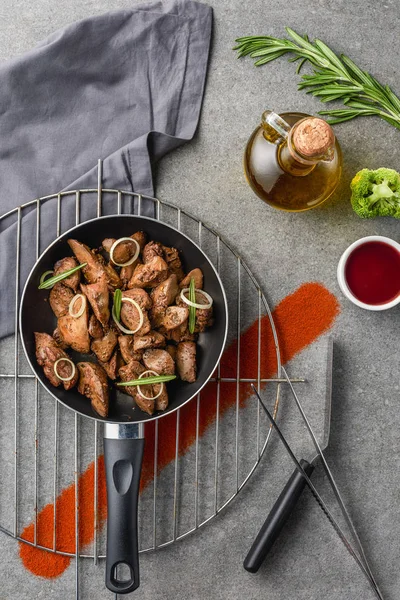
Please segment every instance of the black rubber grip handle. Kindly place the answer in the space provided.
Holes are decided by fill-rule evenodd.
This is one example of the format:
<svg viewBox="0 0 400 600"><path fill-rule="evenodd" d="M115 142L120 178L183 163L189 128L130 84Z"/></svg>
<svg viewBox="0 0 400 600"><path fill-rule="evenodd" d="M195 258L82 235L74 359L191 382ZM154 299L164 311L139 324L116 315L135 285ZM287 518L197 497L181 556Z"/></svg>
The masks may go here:
<svg viewBox="0 0 400 600"><path fill-rule="evenodd" d="M253 544L244 561L244 568L251 573L256 573L276 540L297 503L307 482L302 474L296 469L292 474L261 528ZM314 469L313 465L303 459L299 462L307 475L310 476Z"/></svg>
<svg viewBox="0 0 400 600"><path fill-rule="evenodd" d="M138 504L138 496L144 445L144 439L112 439L104 438L104 451L107 487L107 545L106 568L106 586L110 591L120 594L127 594L138 588L140 584L139 567L137 514ZM118 579L118 565L125 565L129 570L130 574L128 579Z"/></svg>

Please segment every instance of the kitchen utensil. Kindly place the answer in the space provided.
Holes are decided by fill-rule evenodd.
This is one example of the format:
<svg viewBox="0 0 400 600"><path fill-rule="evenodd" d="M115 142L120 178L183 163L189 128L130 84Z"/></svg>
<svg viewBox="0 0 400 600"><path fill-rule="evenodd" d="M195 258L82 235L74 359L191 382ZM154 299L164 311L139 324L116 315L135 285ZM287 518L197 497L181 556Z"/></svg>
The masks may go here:
<svg viewBox="0 0 400 600"><path fill-rule="evenodd" d="M361 561L365 569L369 576L379 598L382 598L382 595L377 584L365 554L362 544L350 515L345 505L335 480L312 428L290 379L285 369L282 366L282 371L290 388L292 395L304 421L314 445L315 449L319 455L324 470L346 522L351 532L361 557Z"/></svg>
<svg viewBox="0 0 400 600"><path fill-rule="evenodd" d="M244 561L244 568L251 573L257 572L280 533L296 505L306 485L306 481L300 471L296 468L290 477L283 490L279 496L259 532ZM324 425L320 441L321 450L326 449L329 441L331 413L332 378L333 348L332 337L327 337L325 347L321 347L321 352L326 352L326 389L324 401ZM315 463L319 456L318 451L309 461L301 459L300 464L309 477L313 473Z"/></svg>
<svg viewBox="0 0 400 600"><path fill-rule="evenodd" d="M120 215L97 218L84 223L66 232L48 247L40 257L31 271L22 294L20 314L20 331L24 350L31 368L47 391L66 406L87 417L106 422L104 446L107 483L108 515L107 538L106 585L112 591L119 594L133 592L140 584L139 576L136 509L140 477L141 459L144 445L143 424L177 410L197 394L210 378L220 359L226 340L228 322L226 296L218 274L204 252L187 236L170 226L149 218L130 215ZM149 238L179 249L187 271L197 266L203 270L205 288L214 299L215 322L212 328L200 336L198 344L198 374L196 382L191 384L176 380L169 387L170 404L167 410L160 414L149 416L137 409L133 411L130 397L114 390L111 398L109 416L105 420L93 411L88 399L78 393L76 389L68 391L52 387L37 364L35 354L34 331L52 332L57 320L44 302L47 294L37 288L41 274L52 267L57 260L72 253L66 241L73 236L92 247L97 247L105 237L120 237L129 235L138 230L144 230ZM129 580L117 579L117 567L122 564L127 564L130 573ZM76 355L71 351L73 361Z"/></svg>
<svg viewBox="0 0 400 600"><path fill-rule="evenodd" d="M362 572L365 576L374 593L379 600L384 600L373 576L362 549L362 559L356 553L337 522L334 518L329 508L318 492L304 469L294 454L290 446L281 431L279 427L262 400L254 384L250 384L258 400L269 420L285 447L289 455L296 466L296 468L305 480L313 496L333 527L348 551L354 559ZM288 377L287 380L292 389L292 386ZM320 457L324 460L323 453ZM358 535L356 540L359 542ZM287 377L286 371L283 370Z"/></svg>

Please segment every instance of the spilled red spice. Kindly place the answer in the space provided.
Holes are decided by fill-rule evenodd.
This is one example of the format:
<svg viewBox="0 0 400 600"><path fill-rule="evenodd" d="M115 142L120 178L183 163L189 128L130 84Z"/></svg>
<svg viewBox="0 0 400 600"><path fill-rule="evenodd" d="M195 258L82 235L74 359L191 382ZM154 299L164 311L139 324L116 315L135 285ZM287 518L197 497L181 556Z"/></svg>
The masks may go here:
<svg viewBox="0 0 400 600"><path fill-rule="evenodd" d="M329 291L319 283L311 282L303 285L292 294L282 300L273 313L280 344L282 363L286 363L330 328L339 312L339 302ZM75 553L75 483L61 491L56 503L57 537L57 550ZM25 567L38 577L53 578L61 575L70 564L71 558L42 550L20 542L20 556ZM93 541L94 533L94 463L91 463L79 479L79 499L80 503L79 534L80 547L85 547ZM176 413L171 413L158 421L158 470L160 471L175 458ZM240 338L241 352L240 377L257 378L257 356L258 324L256 320ZM260 366L262 379L272 377L276 371L276 359L274 342L268 318L264 316L261 322L262 361ZM196 429L196 411L192 402L182 407L180 413L180 454L187 452L194 442ZM201 436L216 416L216 383L210 382L201 393L201 404L199 430ZM154 478L154 446L155 426L153 421L145 425L146 442L140 489L145 488ZM38 514L37 544L46 547L53 548L53 504L48 504ZM98 528L106 521L106 489L103 456L98 458ZM225 351L221 361L221 377L237 377L237 339ZM221 383L220 408L221 415L236 403L236 384ZM244 403L251 394L251 387L244 383L240 388L240 405ZM21 537L33 542L34 536L34 523L23 529Z"/></svg>
<svg viewBox="0 0 400 600"><path fill-rule="evenodd" d="M56 501L56 549L63 552L75 552L75 484L71 484L61 492ZM79 540L82 547L87 546L93 540L94 532L94 461L79 478L78 488L79 500ZM72 558L41 550L20 542L20 556L26 568L36 575L48 578L53 578L61 575L70 564ZM54 504L48 504L38 513L37 526L37 543L42 546L53 548L53 534ZM107 510L106 499L106 487L104 471L104 459L101 455L98 459L98 527L102 526L106 519ZM29 541L34 542L34 524L32 523L22 531L21 537Z"/></svg>

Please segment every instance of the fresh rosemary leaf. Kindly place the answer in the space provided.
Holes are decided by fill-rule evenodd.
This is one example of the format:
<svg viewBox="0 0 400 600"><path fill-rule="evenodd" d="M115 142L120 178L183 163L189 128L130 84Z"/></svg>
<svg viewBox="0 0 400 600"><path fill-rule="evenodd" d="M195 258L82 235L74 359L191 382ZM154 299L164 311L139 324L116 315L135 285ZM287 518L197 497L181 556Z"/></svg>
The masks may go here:
<svg viewBox="0 0 400 600"><path fill-rule="evenodd" d="M399 122L388 115L386 115L382 113L381 112L379 116L390 124L394 126L398 129L400 129L400 124Z"/></svg>
<svg viewBox="0 0 400 600"><path fill-rule="evenodd" d="M291 36L298 45L311 52L314 53L315 49L313 45L308 41L308 36L303 37L296 33L295 31L288 27L289 28L286 28L287 33Z"/></svg>
<svg viewBox="0 0 400 600"><path fill-rule="evenodd" d="M193 335L195 327L196 319L196 308L193 306L189 306L189 333ZM189 288L189 300L194 303L196 302L195 283L193 276L190 281Z"/></svg>
<svg viewBox="0 0 400 600"><path fill-rule="evenodd" d="M348 95L349 92L356 92L358 93L362 91L362 87L350 86L343 86L335 84L331 85L327 85L315 91L320 95L328 95L333 94L337 95L339 94L343 95L344 94Z"/></svg>
<svg viewBox="0 0 400 600"><path fill-rule="evenodd" d="M60 274L56 276L46 279L39 284L38 289L49 289L53 287L57 283L67 278L74 273L81 269L87 265L87 263L83 263L79 265Z"/></svg>
<svg viewBox="0 0 400 600"><path fill-rule="evenodd" d="M346 65L360 81L361 82L367 86L371 83L370 79L367 74L364 73L350 58L345 55L342 54L341 57L342 60Z"/></svg>
<svg viewBox="0 0 400 600"><path fill-rule="evenodd" d="M360 115L360 113L377 114L378 114L378 112L365 110L361 111L360 109L356 110L348 109L332 109L330 110L326 110L320 111L320 114L328 115L334 117L339 117L339 118L343 116L347 117L349 115L353 115L354 118Z"/></svg>
<svg viewBox="0 0 400 600"><path fill-rule="evenodd" d="M358 116L360 116L359 114L353 115L355 114L349 114L348 116L344 116L340 117L327 119L327 122L332 125L335 124L337 124L351 120Z"/></svg>
<svg viewBox="0 0 400 600"><path fill-rule="evenodd" d="M346 78L349 75L346 69L344 64L342 62L329 47L320 40L316 39L314 43L331 64L335 66L339 72L341 72Z"/></svg>
<svg viewBox="0 0 400 600"><path fill-rule="evenodd" d="M153 385L157 384L166 383L176 379L176 375L162 375L158 376L142 377L142 378L125 382L118 382L117 385L122 387L129 386L134 386Z"/></svg>
<svg viewBox="0 0 400 600"><path fill-rule="evenodd" d="M323 103L329 102L333 101L338 100L342 97L341 96L336 94L337 95L333 94L332 95L323 97L319 96L319 100ZM318 95L314 94L312 95L316 96ZM309 93L311 92L307 92L305 93ZM320 113L318 114L321 114L321 110Z"/></svg>
<svg viewBox="0 0 400 600"><path fill-rule="evenodd" d="M281 53L276 54L260 59L254 63L256 67L257 66L261 66L263 64L265 64L274 60L283 54L283 52L279 52Z"/></svg>
<svg viewBox="0 0 400 600"><path fill-rule="evenodd" d="M270 36L249 36L237 39L235 48L238 52L238 57L249 56L256 59L255 66L261 66L285 54L291 55L289 59L292 62L300 61L295 72L299 73L303 65L308 62L312 70L311 74L303 74L299 83L299 89L318 97L321 102L340 101L353 109L340 114L334 111L320 111L321 115L332 116L331 123L336 123L362 116L377 115L400 130L400 99L391 89L388 85L383 85L370 74L359 67L346 55L337 56L323 41L317 39L310 43L307 35L302 36L287 26L286 31L290 38L277 38Z"/></svg>
<svg viewBox="0 0 400 600"><path fill-rule="evenodd" d="M279 49L273 47L271 48L266 48L256 51L252 53L252 57L263 56L271 54L275 54L275 53L279 52ZM286 52L285 48L280 50L283 54L283 52Z"/></svg>
<svg viewBox="0 0 400 600"><path fill-rule="evenodd" d="M379 110L374 105L374 104L369 101L365 100L363 101L353 100L350 98L344 100L344 104L353 108L366 109L373 109L377 111Z"/></svg>
<svg viewBox="0 0 400 600"><path fill-rule="evenodd" d="M113 302L113 308L115 316L118 321L120 321L121 308L122 304L122 294L121 289L117 288L114 293Z"/></svg>
<svg viewBox="0 0 400 600"><path fill-rule="evenodd" d="M312 82L313 86L314 85L321 83L331 83L337 81L337 76L335 75L325 75L321 74L313 75L308 75L304 74L302 77L303 81L298 84L300 88L300 86L308 86Z"/></svg>
<svg viewBox="0 0 400 600"><path fill-rule="evenodd" d="M400 111L400 99L396 96L388 85L386 85L385 88L387 94L393 106L396 110Z"/></svg>
<svg viewBox="0 0 400 600"><path fill-rule="evenodd" d="M301 70L302 67L307 60L307 58L303 58L302 60L301 58L299 65L297 66L296 73L299 74Z"/></svg>

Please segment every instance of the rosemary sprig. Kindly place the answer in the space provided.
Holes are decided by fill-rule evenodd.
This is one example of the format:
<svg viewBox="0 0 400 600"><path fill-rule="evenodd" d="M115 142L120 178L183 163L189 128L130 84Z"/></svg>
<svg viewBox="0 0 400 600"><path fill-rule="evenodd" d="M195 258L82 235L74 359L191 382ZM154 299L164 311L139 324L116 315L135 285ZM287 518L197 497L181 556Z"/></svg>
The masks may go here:
<svg viewBox="0 0 400 600"><path fill-rule="evenodd" d="M266 36L253 36L238 38L234 50L238 51L238 58L248 55L256 59L255 65L259 66L267 63L285 54L290 53L294 55L289 62L300 61L296 72L299 73L304 63L308 61L312 67L312 74L303 74L298 87L319 98L321 102L342 101L345 106L339 109L322 110L319 114L331 117L328 122L332 124L343 122L360 116L377 115L400 130L400 100L394 93L388 85L382 85L369 73L360 69L352 60L345 55L336 55L328 46L318 39L311 43L307 35L301 36L287 26L286 30L291 39Z"/></svg>
<svg viewBox="0 0 400 600"><path fill-rule="evenodd" d="M189 324L188 322L189 333L192 334L194 333L196 320L196 308L193 306L189 306ZM193 276L190 280L189 288L189 292L188 294L190 302L195 303L196 301L195 282Z"/></svg>
<svg viewBox="0 0 400 600"><path fill-rule="evenodd" d="M176 375L162 375L156 376L145 377L138 379L125 382L118 382L117 385L120 386L133 386L152 385L164 383L169 382L176 379Z"/></svg>
<svg viewBox="0 0 400 600"><path fill-rule="evenodd" d="M120 321L121 308L122 302L122 294L121 289L117 288L114 293L113 302L113 309L117 320Z"/></svg>
<svg viewBox="0 0 400 600"><path fill-rule="evenodd" d="M87 265L87 263L83 263L79 265L60 274L47 279L42 280L43 276L42 276L40 284L37 289L49 289L53 287L57 283L67 278L74 273L81 269ZM50 272L47 272L42 275L45 275Z"/></svg>

